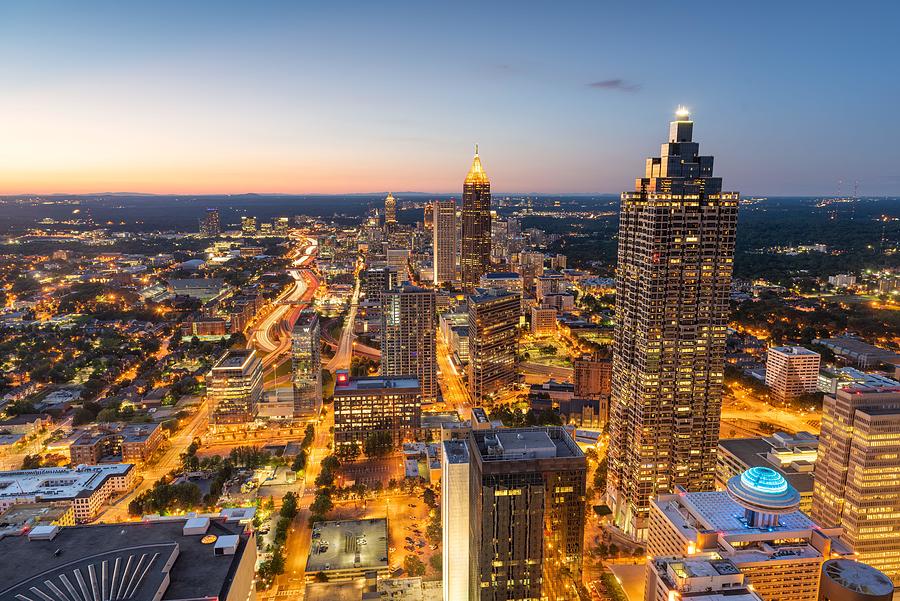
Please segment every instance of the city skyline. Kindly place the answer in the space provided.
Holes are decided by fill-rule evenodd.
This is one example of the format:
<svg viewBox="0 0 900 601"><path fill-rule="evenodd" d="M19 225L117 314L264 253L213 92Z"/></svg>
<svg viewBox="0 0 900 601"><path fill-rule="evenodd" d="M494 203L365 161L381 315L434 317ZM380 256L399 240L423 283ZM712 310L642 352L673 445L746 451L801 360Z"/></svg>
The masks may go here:
<svg viewBox="0 0 900 601"><path fill-rule="evenodd" d="M4 75L14 83L0 101L0 125L5 132L1 194L133 192L166 193L348 193L407 190L438 193L458 190L458 162L477 141L488 156L496 191L544 193L613 193L624 188L637 165L631 157L646 155L654 142L653 119L684 103L703 121L703 135L738 190L757 195L851 194L887 195L900 193L893 141L900 135L891 104L899 86L872 57L896 55L898 42L889 29L895 7L859 7L852 12L783 7L775 20L764 9L746 15L736 9L692 11L689 27L707 34L680 38L685 53L703 56L702 68L717 77L679 79L666 69L671 25L684 18L682 7L656 3L639 46L632 43L625 23L641 21L645 8L571 5L568 10L479 6L479 22L469 24L464 7L417 9L404 3L353 6L348 10L275 4L265 13L230 3L184 7L159 2L130 11L106 10L102 3L48 10L30 4L7 8L4 15ZM463 37L451 43L426 24L433 21ZM480 89L478 104L466 100L470 89Z"/></svg>

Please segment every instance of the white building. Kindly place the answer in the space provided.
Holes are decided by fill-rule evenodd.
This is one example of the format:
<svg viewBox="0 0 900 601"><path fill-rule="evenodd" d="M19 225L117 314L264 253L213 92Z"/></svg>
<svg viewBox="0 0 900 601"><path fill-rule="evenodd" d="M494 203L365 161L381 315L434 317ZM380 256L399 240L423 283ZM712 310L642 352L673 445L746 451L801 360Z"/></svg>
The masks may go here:
<svg viewBox="0 0 900 601"><path fill-rule="evenodd" d="M466 440L447 440L442 443L441 507L443 528L442 551L443 601L468 601L470 565L469 560L469 500L470 472L469 455Z"/></svg>
<svg viewBox="0 0 900 601"><path fill-rule="evenodd" d="M821 357L818 353L799 346L785 346L768 348L765 382L770 389L773 397L779 400L788 400L806 394L813 393L817 390L819 370Z"/></svg>

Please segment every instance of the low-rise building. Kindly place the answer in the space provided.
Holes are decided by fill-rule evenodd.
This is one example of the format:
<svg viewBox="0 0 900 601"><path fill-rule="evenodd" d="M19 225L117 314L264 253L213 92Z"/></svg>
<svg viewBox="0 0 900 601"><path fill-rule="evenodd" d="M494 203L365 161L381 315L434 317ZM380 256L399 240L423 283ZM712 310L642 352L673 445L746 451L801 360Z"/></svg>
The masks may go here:
<svg viewBox="0 0 900 601"><path fill-rule="evenodd" d="M117 423L110 423L97 426L89 430L82 431L80 435L69 447L71 462L76 465L87 464L96 464L106 461L116 461L139 464L146 462L163 441L163 431L160 424L148 423L133 424Z"/></svg>
<svg viewBox="0 0 900 601"><path fill-rule="evenodd" d="M0 472L0 511L21 503L49 502L55 505L72 506L75 521L79 523L90 521L96 517L102 507L114 494L128 492L134 487L136 475L133 464L124 463L95 466L79 466L75 469L61 468L44 468L38 469Z"/></svg>
<svg viewBox="0 0 900 601"><path fill-rule="evenodd" d="M693 601L761 601L760 597L755 593L743 574L729 559L716 559L712 557L658 559L648 562L648 573L644 601L672 601L683 598Z"/></svg>

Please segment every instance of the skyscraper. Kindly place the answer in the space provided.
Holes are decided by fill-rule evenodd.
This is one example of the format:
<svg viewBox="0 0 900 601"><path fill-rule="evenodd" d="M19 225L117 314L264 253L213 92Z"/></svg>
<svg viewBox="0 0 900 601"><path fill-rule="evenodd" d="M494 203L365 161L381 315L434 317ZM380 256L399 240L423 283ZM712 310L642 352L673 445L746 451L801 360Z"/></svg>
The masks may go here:
<svg viewBox="0 0 900 601"><path fill-rule="evenodd" d="M482 167L477 148L472 165L464 181L462 207L462 236L460 264L462 285L465 289L470 290L478 285L481 275L490 270L491 240L491 201L490 182Z"/></svg>
<svg viewBox="0 0 900 601"><path fill-rule="evenodd" d="M479 400L515 382L515 362L517 346L517 329L521 312L521 295L500 290L489 290L477 289L474 294L468 298L468 325L470 360L468 366L468 387L473 398Z"/></svg>
<svg viewBox="0 0 900 601"><path fill-rule="evenodd" d="M768 348L765 375L765 383L770 388L773 398L782 401L789 400L805 394L814 393L817 388L821 356L817 353L799 346L786 346Z"/></svg>
<svg viewBox="0 0 900 601"><path fill-rule="evenodd" d="M294 404L294 417L317 416L321 408L322 400L322 385L320 348L321 342L318 315L313 309L305 309L300 313L292 331L292 347L291 351Z"/></svg>
<svg viewBox="0 0 900 601"><path fill-rule="evenodd" d="M713 156L699 156L699 144L691 140L693 123L685 109L680 109L670 126L669 141L662 145L661 156L647 159L644 178L637 178L635 190L621 195L618 255L608 491L616 522L627 532L639 538L645 538L651 497L673 492L678 485L692 491L712 490L714 486L724 367L725 338L739 194L722 191L721 177L713 177Z"/></svg>
<svg viewBox="0 0 900 601"><path fill-rule="evenodd" d="M199 228L201 235L208 237L218 236L221 232L221 227L219 211L217 208L208 208L203 218L200 219Z"/></svg>
<svg viewBox="0 0 900 601"><path fill-rule="evenodd" d="M392 194L390 191L384 202L385 218L385 224L386 228L390 224L394 224L397 222L396 215L396 201Z"/></svg>
<svg viewBox="0 0 900 601"><path fill-rule="evenodd" d="M577 599L578 595L574 587L581 582L585 508L586 458L564 428L473 429L467 440L470 465L469 515L470 531L470 582L468 599L472 601L498 601L528 599Z"/></svg>
<svg viewBox="0 0 900 601"><path fill-rule="evenodd" d="M408 376L417 378L421 386L422 401L427 403L435 400L437 395L435 338L436 332L435 294L433 290L418 287L411 285L404 285L384 293L383 300L381 344L381 367L383 376Z"/></svg>
<svg viewBox="0 0 900 601"><path fill-rule="evenodd" d="M889 576L896 586L900 585L900 474L900 388L883 388L855 386L838 390L836 394L824 396L818 455L814 471L812 517L822 526L840 526L843 531L841 539L854 551L858 560L877 568Z"/></svg>
<svg viewBox="0 0 900 601"><path fill-rule="evenodd" d="M255 236L257 232L257 220L255 216L241 216L241 228L243 236Z"/></svg>
<svg viewBox="0 0 900 601"><path fill-rule="evenodd" d="M213 430L234 429L242 427L256 418L257 407L262 391L263 365L254 349L231 350L213 366L206 379L210 413L209 422Z"/></svg>
<svg viewBox="0 0 900 601"><path fill-rule="evenodd" d="M442 561L443 601L467 601L470 581L470 561L468 544L470 524L470 462L467 442L463 439L450 439L442 442L441 475Z"/></svg>
<svg viewBox="0 0 900 601"><path fill-rule="evenodd" d="M433 207L433 283L438 286L446 282L452 282L456 280L457 235L456 226L456 202L452 199L447 200L436 200L432 203Z"/></svg>

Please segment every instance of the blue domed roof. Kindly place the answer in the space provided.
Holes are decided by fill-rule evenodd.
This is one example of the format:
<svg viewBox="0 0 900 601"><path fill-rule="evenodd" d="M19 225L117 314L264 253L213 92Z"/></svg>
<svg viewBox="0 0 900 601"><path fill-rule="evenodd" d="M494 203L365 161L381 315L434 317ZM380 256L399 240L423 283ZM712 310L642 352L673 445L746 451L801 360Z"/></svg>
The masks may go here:
<svg viewBox="0 0 900 601"><path fill-rule="evenodd" d="M748 509L771 513L787 513L795 510L799 507L800 495L786 480L781 474L771 468L758 466L748 469L743 473L730 479L727 484L728 493L738 503Z"/></svg>

